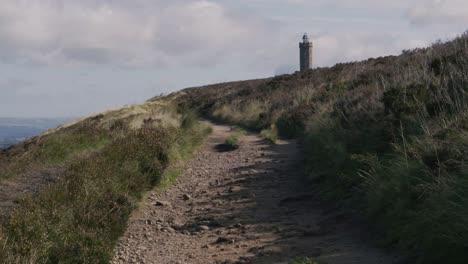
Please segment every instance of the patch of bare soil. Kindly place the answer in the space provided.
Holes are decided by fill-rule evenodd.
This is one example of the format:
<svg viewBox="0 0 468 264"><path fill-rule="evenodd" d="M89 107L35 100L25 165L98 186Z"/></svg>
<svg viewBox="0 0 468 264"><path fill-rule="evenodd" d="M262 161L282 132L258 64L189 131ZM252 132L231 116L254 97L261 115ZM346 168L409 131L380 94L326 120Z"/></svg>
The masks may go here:
<svg viewBox="0 0 468 264"><path fill-rule="evenodd" d="M214 131L205 145L186 166L184 173L178 179L176 184L164 192L155 190L148 195L131 218L126 232L117 245L112 263L204 264L217 263L263 263L267 264L286 263L294 256L307 256L317 258L321 263L342 264L377 264L397 263L397 259L386 253L373 247L367 243L368 237L365 230L357 225L344 214L331 208L326 208L310 190L310 186L304 186L299 179L303 172L301 151L295 141L281 141L276 145L270 145L255 135L242 136L240 148L232 151L220 151L218 146L223 143L229 132L230 127L213 125Z"/></svg>

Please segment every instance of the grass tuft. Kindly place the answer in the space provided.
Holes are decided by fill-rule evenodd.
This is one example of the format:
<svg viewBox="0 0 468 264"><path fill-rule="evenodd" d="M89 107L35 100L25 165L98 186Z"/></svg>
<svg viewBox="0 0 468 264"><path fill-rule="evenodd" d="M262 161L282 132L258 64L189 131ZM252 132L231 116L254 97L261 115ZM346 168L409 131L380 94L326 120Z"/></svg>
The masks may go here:
<svg viewBox="0 0 468 264"><path fill-rule="evenodd" d="M272 125L269 129L265 129L261 131L260 135L265 139L269 141L270 143L275 144L278 139L278 133L276 127L277 126Z"/></svg>
<svg viewBox="0 0 468 264"><path fill-rule="evenodd" d="M246 132L243 130L239 128L235 127L234 129L233 127L233 132L230 133L227 137L225 141L225 145L230 148L232 149L236 149L240 147L240 143L239 141L242 135L244 135Z"/></svg>
<svg viewBox="0 0 468 264"><path fill-rule="evenodd" d="M311 258L305 257L298 257L291 260L290 260L288 264L318 264L320 263L316 261Z"/></svg>

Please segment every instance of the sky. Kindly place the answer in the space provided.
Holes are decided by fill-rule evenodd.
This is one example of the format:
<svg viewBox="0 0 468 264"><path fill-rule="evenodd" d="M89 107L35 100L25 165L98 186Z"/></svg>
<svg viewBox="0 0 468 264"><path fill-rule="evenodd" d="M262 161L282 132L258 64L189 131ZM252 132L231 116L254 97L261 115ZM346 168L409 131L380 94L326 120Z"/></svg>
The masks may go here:
<svg viewBox="0 0 468 264"><path fill-rule="evenodd" d="M162 93L166 94L183 88L212 83L267 77L296 71L299 66L298 44L305 31L314 44L314 67L332 66L336 63L354 61L387 55L398 55L402 50L428 46L438 40L448 40L468 30L468 1L463 0L87 0L0 0L0 117L77 117L128 104L138 103Z"/></svg>

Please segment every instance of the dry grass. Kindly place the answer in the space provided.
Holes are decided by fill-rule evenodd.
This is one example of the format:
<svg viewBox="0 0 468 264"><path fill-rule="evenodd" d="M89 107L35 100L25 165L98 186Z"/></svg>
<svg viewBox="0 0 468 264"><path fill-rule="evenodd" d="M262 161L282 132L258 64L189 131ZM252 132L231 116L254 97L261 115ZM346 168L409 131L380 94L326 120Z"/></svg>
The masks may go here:
<svg viewBox="0 0 468 264"><path fill-rule="evenodd" d="M203 115L267 133L271 125L276 125L280 135L288 137L302 137L305 144L307 172L309 180L321 185L323 196L357 208L367 215L372 223L386 234L385 242L393 246L400 247L421 263L435 263L440 262L463 263L468 256L465 243L468 238L468 164L468 120L468 33L446 43L436 43L429 48L406 51L401 55L372 59L361 62L342 64L329 68L323 68L260 80L221 84L185 90L183 95L177 98L178 104L188 108L196 109Z"/></svg>

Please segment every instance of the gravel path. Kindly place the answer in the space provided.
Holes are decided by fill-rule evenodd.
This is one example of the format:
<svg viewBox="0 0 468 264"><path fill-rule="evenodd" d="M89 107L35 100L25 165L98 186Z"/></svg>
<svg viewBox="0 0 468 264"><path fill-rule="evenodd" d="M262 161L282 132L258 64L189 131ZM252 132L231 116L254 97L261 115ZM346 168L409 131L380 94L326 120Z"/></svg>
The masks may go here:
<svg viewBox="0 0 468 264"><path fill-rule="evenodd" d="M295 141L281 141L275 146L270 145L255 135L242 136L239 150L225 151L219 147L229 133L230 127L213 125L214 131L207 141L205 145L185 167L184 173L178 178L177 183L164 192L154 191L148 194L137 211L132 215L126 232L117 245L112 263L202 264L220 263L263 263L267 264L286 263L293 257L300 256L316 257L321 263L342 264L376 264L397 263L396 259L364 242L368 237L364 231L343 213L337 212L332 208L325 208L312 193L309 187L303 186L300 182L303 161L300 150Z"/></svg>

